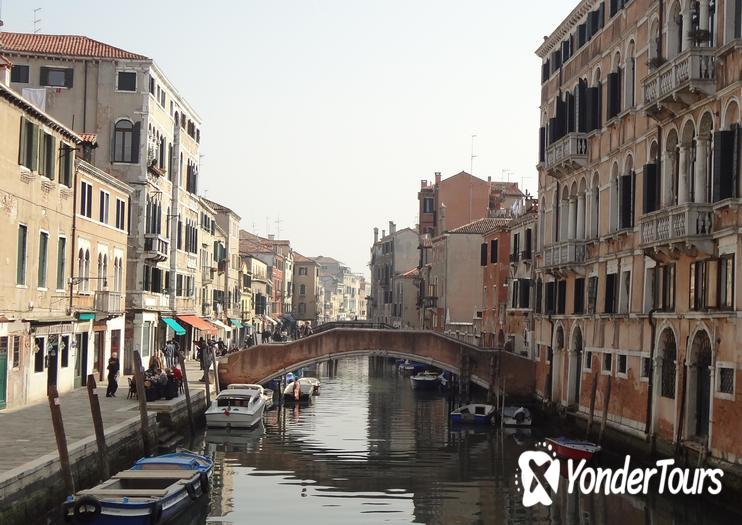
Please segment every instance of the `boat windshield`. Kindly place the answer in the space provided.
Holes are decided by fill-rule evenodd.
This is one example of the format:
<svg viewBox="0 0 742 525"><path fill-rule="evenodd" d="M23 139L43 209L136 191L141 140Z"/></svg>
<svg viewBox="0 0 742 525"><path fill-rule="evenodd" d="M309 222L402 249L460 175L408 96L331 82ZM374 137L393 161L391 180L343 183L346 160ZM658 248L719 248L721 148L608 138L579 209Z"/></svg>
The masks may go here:
<svg viewBox="0 0 742 525"><path fill-rule="evenodd" d="M476 406L475 409L475 415L485 415L485 407L483 406Z"/></svg>
<svg viewBox="0 0 742 525"><path fill-rule="evenodd" d="M217 399L217 406L222 407L226 407L230 406L235 407L245 407L249 405L252 399L253 398L244 398L226 397L222 397Z"/></svg>

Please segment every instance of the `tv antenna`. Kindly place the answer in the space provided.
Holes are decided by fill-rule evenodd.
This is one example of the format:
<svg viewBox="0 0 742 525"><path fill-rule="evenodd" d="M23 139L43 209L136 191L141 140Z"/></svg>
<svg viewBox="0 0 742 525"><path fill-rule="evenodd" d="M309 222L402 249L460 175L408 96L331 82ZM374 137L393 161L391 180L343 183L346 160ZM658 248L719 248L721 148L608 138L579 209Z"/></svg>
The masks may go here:
<svg viewBox="0 0 742 525"><path fill-rule="evenodd" d="M474 154L474 140L477 136L478 135L474 134L472 135L471 136L471 146L470 167L470 174L473 175L473 166L474 158L478 156Z"/></svg>
<svg viewBox="0 0 742 525"><path fill-rule="evenodd" d="M282 223L283 222L280 218L280 213L277 218L274 222L276 225L276 239L280 239L281 222Z"/></svg>
<svg viewBox="0 0 742 525"><path fill-rule="evenodd" d="M41 25L40 25L42 20L39 16L39 13L43 10L41 9L43 8L39 7L33 9L34 15L33 21L34 27L33 32L34 34L38 34L41 30Z"/></svg>

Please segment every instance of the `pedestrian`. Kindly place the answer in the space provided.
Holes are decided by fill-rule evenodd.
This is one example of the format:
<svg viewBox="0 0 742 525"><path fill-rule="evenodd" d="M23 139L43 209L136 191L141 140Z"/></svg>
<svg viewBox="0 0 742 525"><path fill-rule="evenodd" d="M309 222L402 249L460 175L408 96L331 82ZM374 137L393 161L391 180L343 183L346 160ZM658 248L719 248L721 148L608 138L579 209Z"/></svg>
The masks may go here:
<svg viewBox="0 0 742 525"><path fill-rule="evenodd" d="M112 352L107 368L108 372L108 383L106 397L115 397L115 393L118 387L118 376L120 369L120 364L116 352Z"/></svg>
<svg viewBox="0 0 742 525"><path fill-rule="evenodd" d="M207 345L205 340L202 336L196 344L197 352L197 359L199 362L201 370L205 370L204 363L205 355L207 351ZM205 376L203 376L199 381L203 382L205 380Z"/></svg>
<svg viewBox="0 0 742 525"><path fill-rule="evenodd" d="M166 368L173 368L173 361L175 350L174 340L168 340L164 348L164 353Z"/></svg>

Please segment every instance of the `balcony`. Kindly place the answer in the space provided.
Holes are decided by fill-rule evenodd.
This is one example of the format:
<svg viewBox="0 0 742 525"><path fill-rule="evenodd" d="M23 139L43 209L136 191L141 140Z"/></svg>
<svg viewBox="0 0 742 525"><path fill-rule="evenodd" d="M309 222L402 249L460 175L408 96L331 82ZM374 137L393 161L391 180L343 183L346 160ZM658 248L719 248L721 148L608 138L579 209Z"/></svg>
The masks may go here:
<svg viewBox="0 0 742 525"><path fill-rule="evenodd" d="M716 52L715 48L692 48L673 58L649 74L643 82L644 98L647 113L650 117L660 120L674 116L706 96L714 95L716 88L715 80Z"/></svg>
<svg viewBox="0 0 742 525"><path fill-rule="evenodd" d="M214 271L210 268L207 267L202 269L201 275L202 275L201 281L203 285L208 284L209 284L213 281L213 277Z"/></svg>
<svg viewBox="0 0 742 525"><path fill-rule="evenodd" d="M96 312L106 316L114 316L121 315L124 311L123 298L122 293L104 290L102 291L96 291L94 295L94 308Z"/></svg>
<svg viewBox="0 0 742 525"><path fill-rule="evenodd" d="M551 273L558 272L567 272L572 271L576 272L585 262L585 242L580 240L563 241L544 247L544 268L551 271Z"/></svg>
<svg viewBox="0 0 742 525"><path fill-rule="evenodd" d="M545 167L548 174L556 178L560 178L586 166L588 159L588 141L585 133L570 133L547 147Z"/></svg>
<svg viewBox="0 0 742 525"><path fill-rule="evenodd" d="M198 266L198 256L194 254L188 253L187 255L187 259L186 264L187 268L192 270L196 270Z"/></svg>
<svg viewBox="0 0 742 525"><path fill-rule="evenodd" d="M147 259L161 262L167 260L168 254L169 241L164 237L159 234L153 233L145 233L144 250L144 257Z"/></svg>
<svg viewBox="0 0 742 525"><path fill-rule="evenodd" d="M714 216L712 204L702 203L686 203L643 215L640 221L641 231L641 244L642 248L656 252L663 252L670 258L676 258L681 253L694 255L699 252L709 254L713 253L712 233Z"/></svg>
<svg viewBox="0 0 742 525"><path fill-rule="evenodd" d="M422 301L423 308L437 308L437 297L433 296L427 296L423 297L423 303Z"/></svg>

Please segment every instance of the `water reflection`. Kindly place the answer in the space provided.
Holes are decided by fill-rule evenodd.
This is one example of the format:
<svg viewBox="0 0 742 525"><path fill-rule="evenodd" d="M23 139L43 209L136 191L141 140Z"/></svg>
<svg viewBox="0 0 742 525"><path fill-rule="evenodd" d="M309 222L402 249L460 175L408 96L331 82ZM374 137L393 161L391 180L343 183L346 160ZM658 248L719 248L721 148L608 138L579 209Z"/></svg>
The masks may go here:
<svg viewBox="0 0 742 525"><path fill-rule="evenodd" d="M248 432L206 432L203 448L216 458L215 481L208 523L236 524L297 519L305 523L340 524L414 523L450 525L524 523L616 523L625 524L706 523L710 524L740 522L738 517L705 507L698 499L681 499L567 495L566 490L558 491L554 506L525 509L514 481L518 455L541 437L528 431L483 431L449 428L447 399L441 394L412 391L407 379L397 374L393 363L358 358L339 362L337 374L330 378L321 367L322 393L311 405L286 407L266 413L265 425Z"/></svg>

